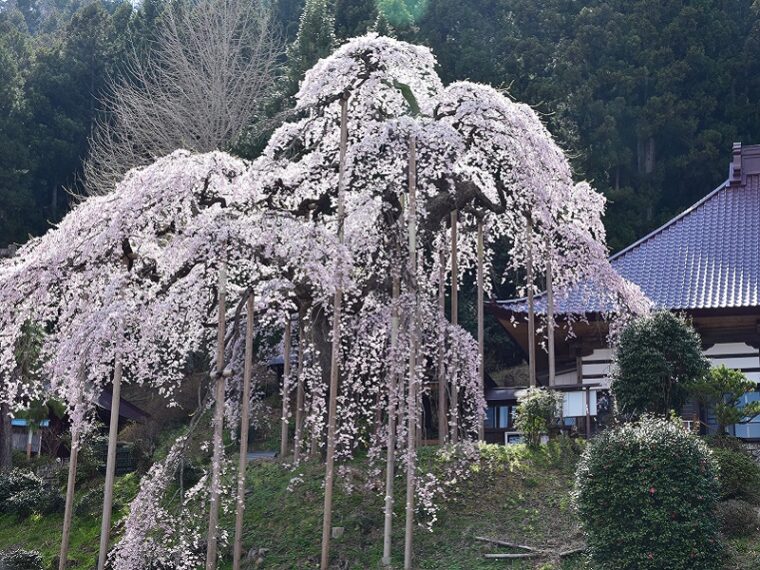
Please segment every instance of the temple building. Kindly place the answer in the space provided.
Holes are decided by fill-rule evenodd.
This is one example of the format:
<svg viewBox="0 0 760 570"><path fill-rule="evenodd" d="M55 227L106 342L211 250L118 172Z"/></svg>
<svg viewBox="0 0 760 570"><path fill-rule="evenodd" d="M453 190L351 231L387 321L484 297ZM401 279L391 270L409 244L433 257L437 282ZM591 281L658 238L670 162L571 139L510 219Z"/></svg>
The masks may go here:
<svg viewBox="0 0 760 570"><path fill-rule="evenodd" d="M639 286L658 309L666 309L689 316L701 337L705 354L712 363L740 370L755 382L760 382L760 146L745 146L735 142L727 180L698 202L662 226L611 257L611 265L620 275ZM556 388L566 392L564 412L566 426L583 434L593 432L611 407L609 390L613 351L608 345L608 326L601 316L603 308L594 301L594 296L573 291L556 301L557 329L555 337ZM488 440L502 442L510 435L512 410L519 388L498 386L492 383L486 389L486 398L489 403ZM493 301L488 307L524 352L528 355L527 304L525 299ZM709 410L687 405L683 417L708 433L717 427ZM760 416L751 421L733 426L732 433L741 438L760 439ZM548 385L548 354L538 346L536 364L539 385ZM573 327L574 337L568 338L562 326L568 315L584 315L587 322L576 322ZM536 297L537 320L543 311L544 294ZM760 399L760 391L747 395L752 400Z"/></svg>

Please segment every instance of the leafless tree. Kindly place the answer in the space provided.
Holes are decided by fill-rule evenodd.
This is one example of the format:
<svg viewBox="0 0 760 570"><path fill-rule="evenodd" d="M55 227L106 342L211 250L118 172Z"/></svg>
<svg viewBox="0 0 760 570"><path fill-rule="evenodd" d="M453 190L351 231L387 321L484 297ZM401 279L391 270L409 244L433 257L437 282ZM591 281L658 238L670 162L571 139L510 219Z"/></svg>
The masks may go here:
<svg viewBox="0 0 760 570"><path fill-rule="evenodd" d="M179 148L202 152L228 147L260 110L263 102L277 83L284 46L268 2L264 0L196 0L192 2L169 3L157 39L146 54L133 48L125 73L112 81L102 102L104 111L92 133L89 153L84 165L84 187L86 195L108 193L130 168L146 164Z"/></svg>

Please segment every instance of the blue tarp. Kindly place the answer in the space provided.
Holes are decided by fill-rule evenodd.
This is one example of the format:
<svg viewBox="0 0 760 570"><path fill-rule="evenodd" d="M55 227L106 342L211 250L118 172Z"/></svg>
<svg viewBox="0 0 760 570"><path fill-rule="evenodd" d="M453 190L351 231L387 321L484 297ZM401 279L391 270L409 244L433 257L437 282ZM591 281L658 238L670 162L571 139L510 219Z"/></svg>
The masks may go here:
<svg viewBox="0 0 760 570"><path fill-rule="evenodd" d="M14 418L10 421L13 427L27 427L28 423L28 419L18 418ZM39 427L45 428L49 426L49 419L44 419L39 423Z"/></svg>

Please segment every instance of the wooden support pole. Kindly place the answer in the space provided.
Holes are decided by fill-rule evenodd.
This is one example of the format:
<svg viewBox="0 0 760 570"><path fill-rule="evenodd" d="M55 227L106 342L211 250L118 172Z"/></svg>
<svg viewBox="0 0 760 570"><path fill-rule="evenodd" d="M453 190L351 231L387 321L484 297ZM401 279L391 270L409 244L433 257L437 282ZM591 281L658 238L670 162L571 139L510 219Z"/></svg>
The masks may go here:
<svg viewBox="0 0 760 570"><path fill-rule="evenodd" d="M328 410L328 425L326 459L325 488L323 515L321 562L321 570L328 570L332 520L332 507L334 476L335 437L336 427L337 397L339 378L340 344L342 300L342 268L338 267L337 272L337 278L338 284L335 291L333 311L332 344ZM337 219L338 223L338 236L340 244L344 243L345 192L345 175L347 140L347 94L340 99L341 113L340 134Z"/></svg>
<svg viewBox="0 0 760 570"><path fill-rule="evenodd" d="M410 291L415 298L413 305L413 314L410 320L411 332L411 343L409 359L409 371L407 417L407 455L406 492L406 508L404 560L404 570L411 570L413 562L414 495L416 484L416 433L418 413L417 400L418 400L417 357L418 340L417 277L416 173L416 143L412 136L409 147L408 183L409 189L408 223L409 241L409 257Z"/></svg>
<svg viewBox="0 0 760 570"><path fill-rule="evenodd" d="M413 566L413 539L414 517L414 495L416 484L416 448L418 381L416 377L416 354L417 346L416 339L412 338L413 344L409 359L410 373L408 388L407 440L408 455L406 491L404 563L404 570L411 570ZM411 325L416 328L415 324Z"/></svg>
<svg viewBox="0 0 760 570"><path fill-rule="evenodd" d="M225 327L226 321L225 311L226 295L226 264L222 262L219 272L218 295L218 326L216 360L214 375L215 383L214 391L215 403L213 425L214 430L213 437L212 473L210 495L209 519L206 556L206 570L215 570L217 565L219 500L221 480L221 467L223 451L223 443L224 399L225 395L224 354Z"/></svg>
<svg viewBox="0 0 760 570"><path fill-rule="evenodd" d="M529 367L529 381L531 387L537 387L536 370L535 327L535 314L533 285L534 281L533 267L532 228L532 221L528 220L526 226L526 245L527 249L526 262L526 278L528 309L528 331Z"/></svg>
<svg viewBox="0 0 760 570"><path fill-rule="evenodd" d="M386 476L384 522L384 534L382 563L384 567L389 567L391 563L391 553L392 525L394 498L395 460L397 400L397 391L396 372L392 370L389 376L388 395L388 434L386 454ZM400 282L398 272L394 271L392 279L392 306L391 329L391 354L395 356L398 341Z"/></svg>
<svg viewBox="0 0 760 570"><path fill-rule="evenodd" d="M451 211L451 302L451 323L458 326L458 210Z"/></svg>
<svg viewBox="0 0 760 570"><path fill-rule="evenodd" d="M483 220L478 217L477 228L477 326L479 357L479 373L480 391L484 394L484 377L485 373L484 366L484 251ZM484 422L480 420L478 428L478 434L480 442L484 441Z"/></svg>
<svg viewBox="0 0 760 570"><path fill-rule="evenodd" d="M289 396L290 388L291 364L291 322L289 315L286 322L284 334L283 369L282 404L281 427L280 454L280 458L284 460L288 451L288 436L289 422L288 418L290 407L290 400Z"/></svg>
<svg viewBox="0 0 760 570"><path fill-rule="evenodd" d="M451 325L458 325L458 210L451 211ZM451 416L451 427L450 441L454 443L458 442L459 430L458 424L459 414L459 388L456 376L451 376L451 402L449 408Z"/></svg>
<svg viewBox="0 0 760 570"><path fill-rule="evenodd" d="M250 420L250 390L253 362L254 313L255 309L253 292L249 292L246 304L247 315L243 382L241 398L240 443L237 484L235 534L233 549L233 570L240 570L242 557L243 516L245 507L245 487L248 458L248 440Z"/></svg>
<svg viewBox="0 0 760 570"><path fill-rule="evenodd" d="M122 362L120 349L117 345L116 349L112 393L109 432L103 506L98 564L98 570L104 570L108 553L112 514L112 505L115 474L118 429L120 402L120 394L122 375Z"/></svg>
<svg viewBox="0 0 760 570"><path fill-rule="evenodd" d="M549 387L553 388L556 383L555 346L554 300L553 287L553 274L550 244L547 250L546 282L547 300L547 344L549 368L549 377L548 381Z"/></svg>
<svg viewBox="0 0 760 570"><path fill-rule="evenodd" d="M321 446L323 437L324 435L321 430L317 430L313 424L310 430L310 434L309 457L312 459L316 458L319 454L319 450ZM315 347L315 330L314 321L312 320L309 330L310 345ZM310 405L310 410L313 414L317 414L314 409L314 395L312 394ZM313 358L320 358L317 354Z"/></svg>
<svg viewBox="0 0 760 570"><path fill-rule="evenodd" d="M294 445L294 464L299 464L302 442L303 418L304 412L304 394L303 375L305 342L305 336L304 317L300 314L298 326L298 351L297 374L296 403Z"/></svg>
<svg viewBox="0 0 760 570"><path fill-rule="evenodd" d="M437 401L438 423L439 445L443 445L447 442L448 432L447 407L447 386L444 363L445 349L445 331L444 324L445 318L446 252L444 246L439 249L439 259L438 306L440 322L439 325L440 333L438 351L438 368L437 372L438 386L438 396Z"/></svg>
<svg viewBox="0 0 760 570"><path fill-rule="evenodd" d="M66 570L67 566L67 561L73 512L73 505L78 456L80 441L79 430L76 429L72 431L72 440L68 472L67 489L66 494L64 515L61 546L59 558L58 570Z"/></svg>
<svg viewBox="0 0 760 570"><path fill-rule="evenodd" d="M26 456L27 460L31 460L33 441L33 433L32 421L28 419L27 431L27 435Z"/></svg>

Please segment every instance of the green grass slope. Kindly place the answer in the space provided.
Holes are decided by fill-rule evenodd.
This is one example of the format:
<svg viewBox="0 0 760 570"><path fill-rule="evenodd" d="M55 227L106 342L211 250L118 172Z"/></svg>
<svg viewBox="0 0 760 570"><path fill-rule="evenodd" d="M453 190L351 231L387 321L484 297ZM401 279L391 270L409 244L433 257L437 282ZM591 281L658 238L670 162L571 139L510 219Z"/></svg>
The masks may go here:
<svg viewBox="0 0 760 570"><path fill-rule="evenodd" d="M574 469L583 445L561 440L533 452L522 446L486 446L480 449L481 460L466 472L452 473L437 448L423 448L420 459L420 474L434 473L447 480L445 496L438 498L437 519L430 530L423 525L415 526L414 547L415 568L449 570L579 570L585 567L581 554L560 559L549 554L532 560L488 560L483 554L518 552L492 543L478 541L475 537L486 537L558 552L583 543L570 498ZM322 520L324 466L314 460L294 470L275 462L259 462L250 464L246 500L244 553L255 552L259 562L248 561L246 568L293 570L318 568ZM343 537L333 540L331 558L334 569L379 569L382 552L383 506L382 481L380 489L368 489L369 467L365 457L351 462L336 478L333 525L345 528ZM62 516L31 517L21 522L11 515L0 516L0 550L16 547L40 550L48 567L57 558ZM98 494L102 492L102 485L92 482L77 493L78 508L74 518L70 558L76 561L71 567L76 570L93 570L96 562L100 524ZM757 568L760 560L760 531L750 536L728 542L725 570ZM397 476L393 542L393 568L403 567L404 481L403 472ZM135 475L117 479L115 521L117 530L138 485ZM231 569L231 548L228 544L221 549L220 570ZM234 534L233 513L227 513L221 521L231 538Z"/></svg>
<svg viewBox="0 0 760 570"><path fill-rule="evenodd" d="M550 557L516 562L484 559L485 552L511 552L503 547L478 541L475 537L481 536L553 550L563 550L581 540L577 522L572 512L570 497L574 467L579 454L579 447L553 443L537 451L531 451L522 446L509 447L489 446L483 449L481 465L459 481L452 481L445 497L440 499L438 519L430 528L415 526L414 546L415 568L468 570L500 568L524 569L533 568L580 568L580 556L555 565ZM246 513L245 551L264 549L260 567L278 569L313 568L318 566L321 540L323 467L315 463L308 464L293 472L275 463L260 463L251 468ZM343 476L337 478L333 525L346 528L343 537L333 541L332 558L334 567L348 569L377 568L382 555L383 493L366 490L366 462L358 459ZM397 479L393 542L394 567L403 567L404 477L402 473ZM421 471L443 473L443 463L433 447L422 450ZM297 476L304 481L288 488L291 479ZM232 523L230 519L226 524L232 534Z"/></svg>

